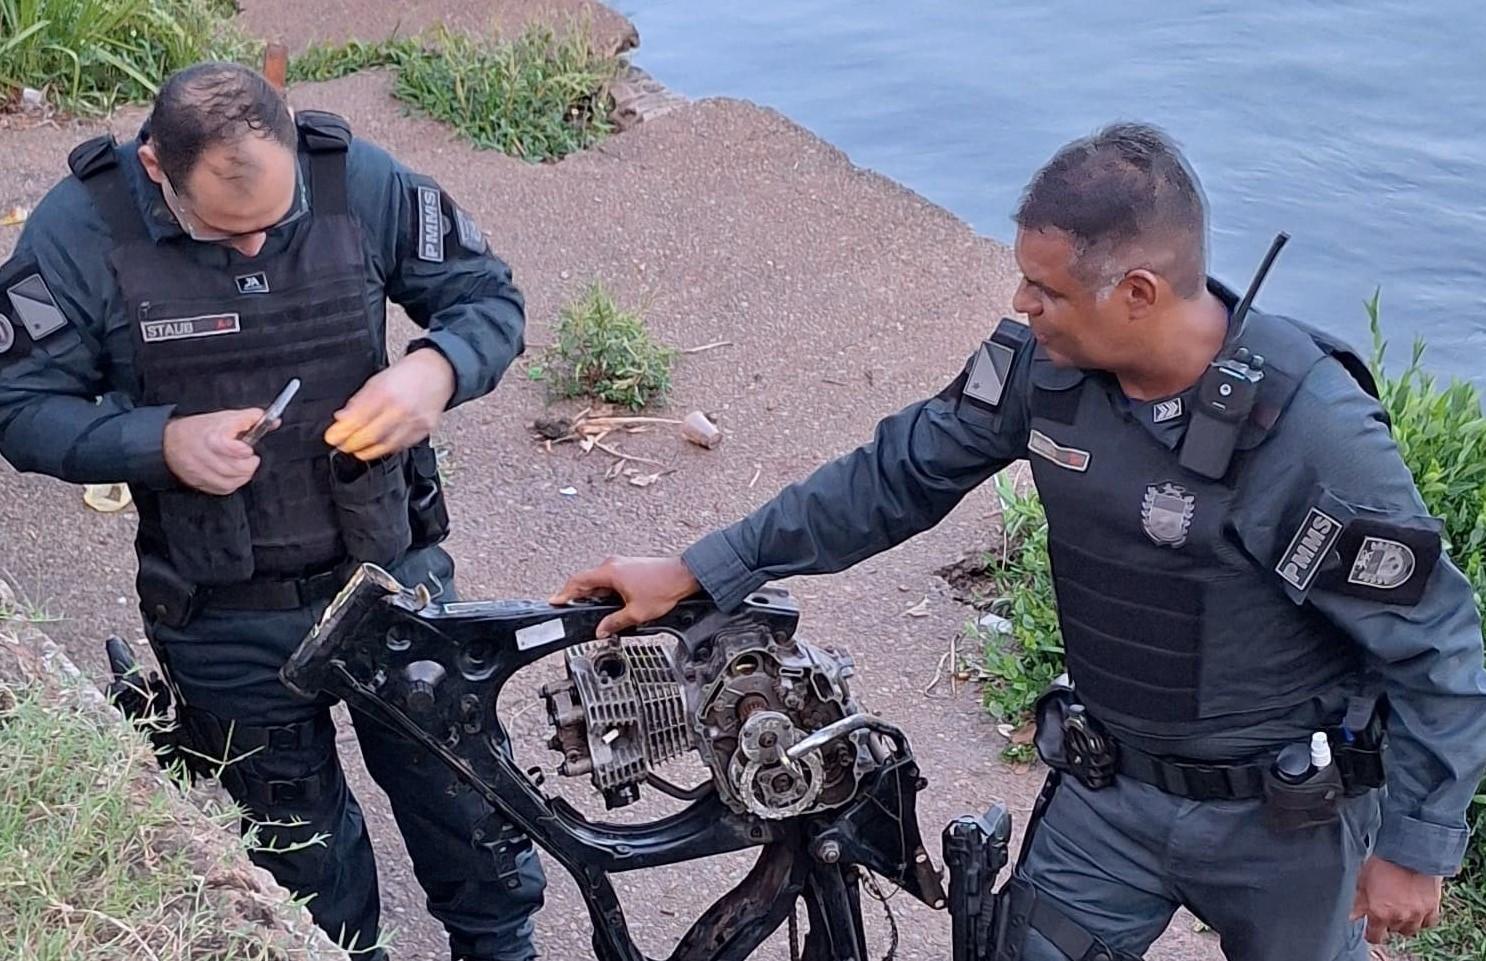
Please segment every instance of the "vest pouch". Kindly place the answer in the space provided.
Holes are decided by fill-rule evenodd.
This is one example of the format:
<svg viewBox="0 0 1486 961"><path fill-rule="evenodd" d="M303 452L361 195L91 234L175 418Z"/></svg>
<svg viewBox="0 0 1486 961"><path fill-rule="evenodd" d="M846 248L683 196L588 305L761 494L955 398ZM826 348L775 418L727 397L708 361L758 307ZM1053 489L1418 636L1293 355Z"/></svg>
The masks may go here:
<svg viewBox="0 0 1486 961"><path fill-rule="evenodd" d="M335 451L330 454L331 492L343 543L348 556L358 562L389 566L406 553L412 543L408 498L408 484L404 453L393 454L369 462Z"/></svg>
<svg viewBox="0 0 1486 961"><path fill-rule="evenodd" d="M1333 763L1299 783L1288 783L1277 777L1272 766L1266 767L1263 778L1265 819L1270 829L1277 833L1288 833L1331 824L1339 819L1339 800L1345 791L1339 767Z"/></svg>
<svg viewBox="0 0 1486 961"><path fill-rule="evenodd" d="M200 596L195 585L185 580L169 562L152 554L140 553L138 560L138 572L136 578L136 589L147 625L152 622L178 630L183 629L193 620L200 607Z"/></svg>
<svg viewBox="0 0 1486 961"><path fill-rule="evenodd" d="M449 518L443 494L436 450L425 441L407 451L409 495L409 516L413 548L420 549L438 544L446 538L449 530Z"/></svg>
<svg viewBox="0 0 1486 961"><path fill-rule="evenodd" d="M235 584L249 580L254 576L255 567L245 497L241 491L224 496L186 489L162 491L158 496L160 523L171 565L184 580L199 586Z"/></svg>

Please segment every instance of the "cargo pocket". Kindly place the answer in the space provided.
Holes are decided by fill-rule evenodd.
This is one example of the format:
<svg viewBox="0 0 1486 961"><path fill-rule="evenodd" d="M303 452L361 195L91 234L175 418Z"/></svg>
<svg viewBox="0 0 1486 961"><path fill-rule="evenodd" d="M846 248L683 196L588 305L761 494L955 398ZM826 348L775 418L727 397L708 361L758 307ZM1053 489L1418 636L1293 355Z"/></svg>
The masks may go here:
<svg viewBox="0 0 1486 961"><path fill-rule="evenodd" d="M239 583L251 579L255 569L244 495L239 492L223 496L185 489L164 491L159 494L160 523L166 542L171 564L183 579L196 585L219 585Z"/></svg>
<svg viewBox="0 0 1486 961"><path fill-rule="evenodd" d="M412 541L408 504L408 486L403 454L394 454L368 462L334 451L330 456L332 496L343 543L348 556L357 561L388 567L407 551Z"/></svg>

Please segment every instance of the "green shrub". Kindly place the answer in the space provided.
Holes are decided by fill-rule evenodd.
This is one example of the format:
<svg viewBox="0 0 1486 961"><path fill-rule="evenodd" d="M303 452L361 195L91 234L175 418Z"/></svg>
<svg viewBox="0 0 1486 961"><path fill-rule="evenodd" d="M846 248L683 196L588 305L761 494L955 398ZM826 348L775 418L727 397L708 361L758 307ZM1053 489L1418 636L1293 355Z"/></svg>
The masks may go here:
<svg viewBox="0 0 1486 961"><path fill-rule="evenodd" d="M1384 366L1386 347L1380 329L1377 293L1367 304L1373 341L1372 367L1402 455L1412 472L1430 513L1443 519L1450 556L1474 585L1478 609L1486 592L1486 420L1479 391L1472 384L1454 379L1443 389L1419 366L1426 346L1416 338L1409 363L1398 375L1388 375ZM1443 926L1418 938L1410 947L1423 961L1486 957L1486 793L1478 794L1468 816L1474 835L1461 875L1448 887Z"/></svg>
<svg viewBox="0 0 1486 961"><path fill-rule="evenodd" d="M1048 528L1043 508L1035 491L1018 492L1011 478L1003 472L994 479L1001 506L1003 545L983 556L983 563L994 592L990 607L1009 622L1009 636L972 626L971 633L982 642L984 654L983 704L998 718L1014 723L1024 720L1037 698L1063 670L1063 645L1058 620L1047 547Z"/></svg>
<svg viewBox="0 0 1486 961"><path fill-rule="evenodd" d="M153 96L162 80L174 71L206 59L240 59L246 52L245 42L231 29L221 0L0 0L0 101L5 91L28 87L43 90L55 105L78 114L104 114L120 103L144 101Z"/></svg>
<svg viewBox="0 0 1486 961"><path fill-rule="evenodd" d="M1431 514L1442 519L1451 556L1475 587L1478 607L1486 590L1486 416L1482 412L1480 392L1470 383L1454 379L1443 389L1419 366L1426 346L1416 338L1409 365L1397 376L1388 376L1383 365L1387 344L1381 336L1377 294L1367 304L1373 339L1372 369L1378 379L1383 405L1392 419L1392 433Z"/></svg>
<svg viewBox="0 0 1486 961"><path fill-rule="evenodd" d="M668 392L675 350L655 342L638 313L621 309L602 285L596 281L580 298L562 309L556 331L557 343L546 351L543 366L530 369L530 376L548 381L550 392L562 397L585 396L637 410Z"/></svg>
<svg viewBox="0 0 1486 961"><path fill-rule="evenodd" d="M371 44L356 42L335 46L312 47L291 62L288 74L290 81L328 80L373 67L389 66L396 69L394 95L436 119L449 123L477 147L497 150L532 162L555 160L596 143L614 130L608 89L622 65L618 59L595 52L587 31L576 24L559 36L549 27L533 26L511 41L493 41L440 29L420 40L396 39Z"/></svg>

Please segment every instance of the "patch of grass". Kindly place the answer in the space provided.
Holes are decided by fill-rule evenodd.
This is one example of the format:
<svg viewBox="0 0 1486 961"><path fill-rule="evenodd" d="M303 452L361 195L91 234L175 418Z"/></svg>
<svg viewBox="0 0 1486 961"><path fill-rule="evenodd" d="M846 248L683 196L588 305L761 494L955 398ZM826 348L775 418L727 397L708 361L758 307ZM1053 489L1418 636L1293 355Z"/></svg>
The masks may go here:
<svg viewBox="0 0 1486 961"><path fill-rule="evenodd" d="M180 839L183 828L165 793L140 776L144 765L154 763L146 743L123 726L101 724L65 703L49 703L45 694L29 689L11 693L0 716L0 928L10 949L33 961L102 961L106 959L149 957L165 961L252 961L283 956L244 919L226 917L204 881L210 865L197 864Z"/></svg>
<svg viewBox="0 0 1486 961"><path fill-rule="evenodd" d="M537 24L510 41L496 41L440 29L419 39L396 38L378 43L355 42L310 48L290 63L288 78L294 82L329 80L374 67L396 68L395 96L436 119L450 124L478 148L495 150L533 162L552 161L592 145L613 131L609 87L619 72L621 60L596 52L587 29L576 23L561 33Z"/></svg>
<svg viewBox="0 0 1486 961"><path fill-rule="evenodd" d="M1026 719L1036 699L1063 670L1063 645L1058 621L1047 548L1048 529L1043 507L1035 491L1018 492L1011 477L1003 472L994 481L1002 512L1002 546L984 555L985 574L993 587L990 609L1010 621L1010 634L988 631L972 623L966 631L981 643L984 652L983 701L988 711L1004 721L1016 724Z"/></svg>
<svg viewBox="0 0 1486 961"><path fill-rule="evenodd" d="M341 78L363 70L402 65L420 52L418 41L407 38L394 38L372 43L354 40L338 45L313 45L290 60L286 74L289 83L320 82Z"/></svg>
<svg viewBox="0 0 1486 961"><path fill-rule="evenodd" d="M48 602L36 600L26 593L19 591L4 574L0 572L0 628L8 620L16 620L33 625L39 625L60 622L65 618L51 609Z"/></svg>
<svg viewBox="0 0 1486 961"><path fill-rule="evenodd" d="M542 367L528 368L528 376L546 381L552 394L563 397L585 396L637 410L666 394L670 385L670 371L678 352L655 341L638 313L620 308L601 283L594 282L579 299L562 308L556 331L556 343L546 351Z"/></svg>
<svg viewBox="0 0 1486 961"><path fill-rule="evenodd" d="M55 106L79 114L103 114L121 103L149 100L165 77L181 68L206 59L242 59L248 52L246 43L230 25L223 0L0 0L0 95L26 86L44 91Z"/></svg>

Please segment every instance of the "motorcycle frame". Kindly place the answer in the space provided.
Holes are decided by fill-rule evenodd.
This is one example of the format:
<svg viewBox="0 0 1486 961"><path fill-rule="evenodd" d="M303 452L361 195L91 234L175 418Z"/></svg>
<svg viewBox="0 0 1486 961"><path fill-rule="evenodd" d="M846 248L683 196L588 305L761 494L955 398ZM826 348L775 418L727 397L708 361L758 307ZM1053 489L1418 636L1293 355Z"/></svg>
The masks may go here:
<svg viewBox="0 0 1486 961"><path fill-rule="evenodd" d="M532 601L431 602L424 588L409 590L374 565L362 565L280 673L286 684L304 695L327 692L394 727L424 747L575 878L591 918L596 961L652 961L637 947L609 876L758 847L760 856L747 876L700 915L678 942L666 961L743 961L805 901L809 928L802 955L803 961L868 961L861 916L858 868L873 871L937 910L947 903L940 879L921 840L915 796L925 785L905 736L892 737L893 753L865 778L856 798L839 808L786 820L769 820L732 811L713 789L672 815L635 825L590 820L566 801L539 791L540 781L517 767L497 706L501 690L519 670L551 654L594 640L598 623L618 606L596 602L559 607ZM718 638L744 632L783 642L794 636L800 613L787 592L768 589L753 593L736 613L722 614L706 599L689 599L639 633L672 635L692 653L705 652ZM500 841L481 830L473 840L499 860Z"/></svg>

